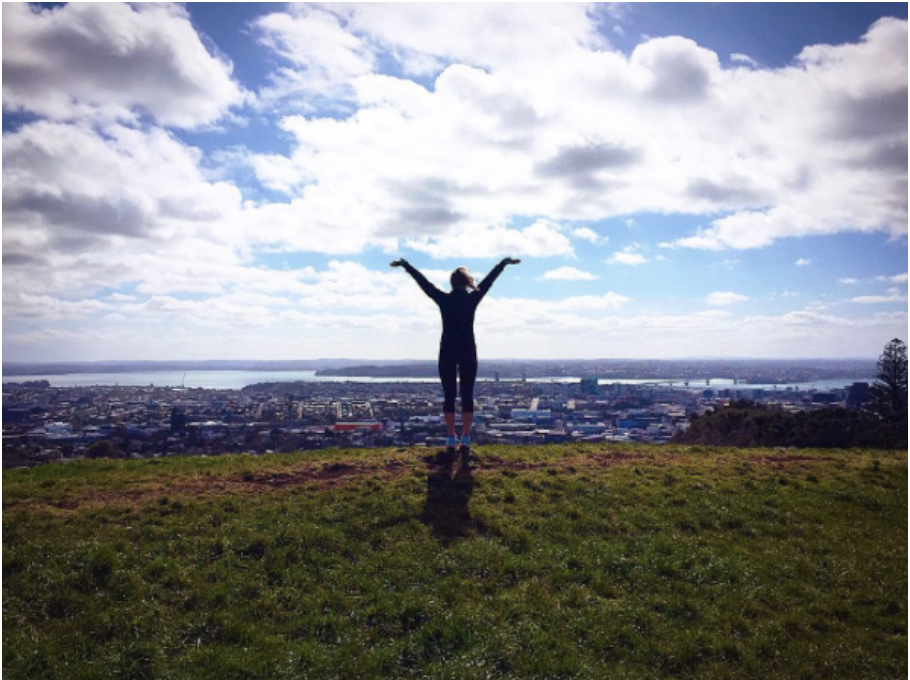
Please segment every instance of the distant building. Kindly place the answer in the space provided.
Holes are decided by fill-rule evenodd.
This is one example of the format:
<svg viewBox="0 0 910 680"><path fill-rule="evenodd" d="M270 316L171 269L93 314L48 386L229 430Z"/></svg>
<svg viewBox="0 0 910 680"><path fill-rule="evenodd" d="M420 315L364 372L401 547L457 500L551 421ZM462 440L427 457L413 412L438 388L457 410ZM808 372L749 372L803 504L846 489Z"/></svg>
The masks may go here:
<svg viewBox="0 0 910 680"><path fill-rule="evenodd" d="M648 416L640 416L636 417L617 418L617 426L619 429L628 430L635 429L646 430L650 425L658 424L658 420L654 417Z"/></svg>
<svg viewBox="0 0 910 680"><path fill-rule="evenodd" d="M599 382L597 378L589 377L581 379L580 386L581 393L594 396L598 396L599 392Z"/></svg>
<svg viewBox="0 0 910 680"><path fill-rule="evenodd" d="M607 425L603 422L596 422L594 423L574 423L567 425L567 429L571 431L574 434L589 435L604 434L607 430Z"/></svg>
<svg viewBox="0 0 910 680"><path fill-rule="evenodd" d="M186 430L187 421L185 413L179 408L175 407L171 409L170 418L170 432L175 433L182 432Z"/></svg>
<svg viewBox="0 0 910 680"><path fill-rule="evenodd" d="M552 412L548 409L543 410L533 409L511 409L511 417L513 420L524 419L538 420L539 419L548 419L552 417Z"/></svg>
<svg viewBox="0 0 910 680"><path fill-rule="evenodd" d="M760 388L748 389L726 390L725 391L730 399L736 401L744 400L757 401L763 401L765 396L765 390Z"/></svg>

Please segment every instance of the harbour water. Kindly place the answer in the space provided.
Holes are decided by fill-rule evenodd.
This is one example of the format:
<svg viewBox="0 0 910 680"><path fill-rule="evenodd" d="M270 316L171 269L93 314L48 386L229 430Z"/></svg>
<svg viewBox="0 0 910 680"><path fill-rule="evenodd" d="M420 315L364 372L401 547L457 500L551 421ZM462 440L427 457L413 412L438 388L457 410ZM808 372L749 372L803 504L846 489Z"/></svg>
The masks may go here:
<svg viewBox="0 0 910 680"><path fill-rule="evenodd" d="M237 390L249 385L267 382L294 382L425 383L436 383L439 379L434 377L416 378L390 378L331 376L317 376L314 370L287 371L193 370L187 371L150 371L87 373L75 373L60 375L25 375L3 376L2 383L47 380L52 387L105 386L143 386L176 387ZM749 389L784 390L788 388L803 390L815 389L822 391L846 387L858 381L852 378L819 380L807 383L790 383L775 385L762 384L756 385L740 383L735 384L736 389ZM678 378L660 379L601 379L599 384L656 384L684 389L686 380ZM733 379L711 379L688 380L688 389L695 390L734 388ZM580 377L550 377L529 378L527 382L538 383L558 382L563 383L579 382ZM873 377L865 381L872 383Z"/></svg>

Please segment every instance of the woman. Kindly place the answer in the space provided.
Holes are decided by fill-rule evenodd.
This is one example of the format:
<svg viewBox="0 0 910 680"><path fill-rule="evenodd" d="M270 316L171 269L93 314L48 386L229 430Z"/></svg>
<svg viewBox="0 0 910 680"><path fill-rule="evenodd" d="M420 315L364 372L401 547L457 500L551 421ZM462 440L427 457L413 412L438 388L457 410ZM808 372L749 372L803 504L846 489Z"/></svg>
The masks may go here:
<svg viewBox="0 0 910 680"><path fill-rule="evenodd" d="M455 419L456 378L460 378L460 392L462 408L462 426L461 449L466 452L470 447L470 432L474 414L473 392L478 366L473 327L476 308L496 279L507 265L520 263L518 259L504 258L476 287L473 279L463 267L456 269L450 277L452 289L451 293L444 293L427 280L420 272L403 259L392 262L391 267L403 267L415 280L424 292L435 301L440 310L443 326L438 365L439 375L443 386L444 400L443 410L447 433L447 448L453 449L458 443L456 436Z"/></svg>

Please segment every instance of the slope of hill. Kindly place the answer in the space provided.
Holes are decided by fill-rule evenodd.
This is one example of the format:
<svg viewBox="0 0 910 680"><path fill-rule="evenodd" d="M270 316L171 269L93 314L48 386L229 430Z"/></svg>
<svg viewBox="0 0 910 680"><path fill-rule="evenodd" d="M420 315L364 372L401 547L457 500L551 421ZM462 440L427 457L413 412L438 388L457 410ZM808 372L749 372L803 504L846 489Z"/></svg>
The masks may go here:
<svg viewBox="0 0 910 680"><path fill-rule="evenodd" d="M3 672L5 678L589 677L603 678L907 677L907 452L572 445L552 447L485 447L470 464L437 465L434 451L411 449L332 451L277 456L77 462L3 473Z"/></svg>

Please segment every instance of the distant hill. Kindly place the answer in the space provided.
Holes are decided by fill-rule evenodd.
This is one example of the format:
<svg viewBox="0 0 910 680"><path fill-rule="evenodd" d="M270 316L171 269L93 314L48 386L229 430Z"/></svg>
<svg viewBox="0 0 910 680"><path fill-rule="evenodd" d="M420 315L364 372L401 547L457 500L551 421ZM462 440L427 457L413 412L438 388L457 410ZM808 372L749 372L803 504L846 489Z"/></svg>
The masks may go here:
<svg viewBox="0 0 910 680"><path fill-rule="evenodd" d="M866 380L876 372L876 360L820 360L816 359L788 360L743 359L653 360L604 359L595 360L481 360L478 376L492 379L497 373L502 379L578 377L588 376L609 380L683 380L732 379L751 384L776 384L801 383L829 379ZM422 362L368 363L318 369L316 375L379 378L435 377L437 373L436 363L432 361Z"/></svg>

